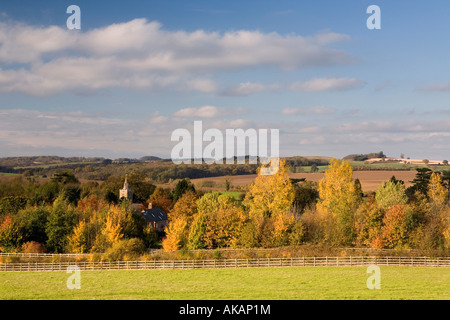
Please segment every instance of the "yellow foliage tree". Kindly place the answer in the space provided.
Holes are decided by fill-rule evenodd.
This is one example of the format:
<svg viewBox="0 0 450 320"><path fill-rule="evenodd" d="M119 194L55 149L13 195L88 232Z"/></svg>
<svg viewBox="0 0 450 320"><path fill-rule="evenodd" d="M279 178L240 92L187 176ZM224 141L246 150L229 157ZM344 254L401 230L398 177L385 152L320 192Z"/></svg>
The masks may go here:
<svg viewBox="0 0 450 320"><path fill-rule="evenodd" d="M171 221L166 231L166 237L164 238L162 243L164 251L172 251L180 249L186 242L187 233L188 229L186 220L182 218L178 218Z"/></svg>
<svg viewBox="0 0 450 320"><path fill-rule="evenodd" d="M197 194L191 191L188 191L183 194L181 198L179 198L172 209L168 214L169 221L180 219L185 220L189 226L191 224L193 217L197 211L197 201L198 197Z"/></svg>
<svg viewBox="0 0 450 320"><path fill-rule="evenodd" d="M245 198L249 208L249 214L251 218L255 218L263 216L267 216L269 217L273 214L279 212L283 212L289 209L293 201L295 193L294 189L288 175L284 160L280 159L279 164L279 168L276 174L272 175L262 175L259 167L257 179L249 186L249 190Z"/></svg>
<svg viewBox="0 0 450 320"><path fill-rule="evenodd" d="M289 244L290 235L289 231L295 224L296 220L293 214L285 213L279 213L272 217L273 221L272 242L273 246L283 246Z"/></svg>
<svg viewBox="0 0 450 320"><path fill-rule="evenodd" d="M352 176L353 172L352 168L349 162L333 158L330 163L329 168L324 174L324 178L320 180L318 188L320 200L317 205L319 209L327 212L335 216L344 211L349 211L355 209L358 203L358 196Z"/></svg>
<svg viewBox="0 0 450 320"><path fill-rule="evenodd" d="M243 209L235 199L228 195L215 192L211 192L203 195L197 202L197 207L198 211L195 215L189 233L188 245L190 249L236 246L246 218Z"/></svg>
<svg viewBox="0 0 450 320"><path fill-rule="evenodd" d="M72 253L86 253L88 249L87 238L87 231L86 224L84 220L82 220L74 227L74 231L73 234L69 236L68 242L69 248L70 248Z"/></svg>
<svg viewBox="0 0 450 320"><path fill-rule="evenodd" d="M121 226L117 218L111 214L106 217L106 219L105 226L102 232L106 237L107 241L112 245L113 245L122 239L123 235L121 231Z"/></svg>
<svg viewBox="0 0 450 320"><path fill-rule="evenodd" d="M324 218L329 222L331 217L332 228L329 230L330 234L326 235L326 239L341 244L349 244L353 241L355 236L354 215L361 197L353 181L353 171L349 162L333 158L330 163L329 168L324 174L324 178L319 181L318 192L319 190L319 201L317 205L318 211L324 213Z"/></svg>
<svg viewBox="0 0 450 320"><path fill-rule="evenodd" d="M435 172L431 175L428 187L428 192L427 194L429 198L431 203L437 205L442 205L446 202L447 198L447 191L443 185L442 184L441 174Z"/></svg>

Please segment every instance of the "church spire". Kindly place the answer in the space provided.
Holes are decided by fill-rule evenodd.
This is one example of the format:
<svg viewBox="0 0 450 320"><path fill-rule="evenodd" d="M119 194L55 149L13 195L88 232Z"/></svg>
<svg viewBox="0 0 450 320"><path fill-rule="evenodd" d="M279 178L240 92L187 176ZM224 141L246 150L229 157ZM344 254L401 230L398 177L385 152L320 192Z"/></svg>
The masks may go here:
<svg viewBox="0 0 450 320"><path fill-rule="evenodd" d="M127 178L127 173L125 176L125 180L124 184L123 189L129 189Z"/></svg>
<svg viewBox="0 0 450 320"><path fill-rule="evenodd" d="M133 201L133 192L129 187L127 177L127 175L126 174L123 189L120 190L120 194L119 198L125 198L131 201Z"/></svg>

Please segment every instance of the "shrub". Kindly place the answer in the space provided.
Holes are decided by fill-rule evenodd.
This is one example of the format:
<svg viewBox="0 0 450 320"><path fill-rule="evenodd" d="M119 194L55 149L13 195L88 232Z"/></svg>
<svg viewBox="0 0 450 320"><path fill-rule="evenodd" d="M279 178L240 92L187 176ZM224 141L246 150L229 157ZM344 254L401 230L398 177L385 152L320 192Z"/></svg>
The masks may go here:
<svg viewBox="0 0 450 320"><path fill-rule="evenodd" d="M144 253L146 248L142 240L137 238L133 238L129 239L123 239L116 242L108 251L111 257L115 260L123 259L126 256L136 256L140 255Z"/></svg>
<svg viewBox="0 0 450 320"><path fill-rule="evenodd" d="M41 243L33 241L27 241L29 242L25 242L21 247L21 252L26 253L45 253L46 251L46 250L45 246Z"/></svg>

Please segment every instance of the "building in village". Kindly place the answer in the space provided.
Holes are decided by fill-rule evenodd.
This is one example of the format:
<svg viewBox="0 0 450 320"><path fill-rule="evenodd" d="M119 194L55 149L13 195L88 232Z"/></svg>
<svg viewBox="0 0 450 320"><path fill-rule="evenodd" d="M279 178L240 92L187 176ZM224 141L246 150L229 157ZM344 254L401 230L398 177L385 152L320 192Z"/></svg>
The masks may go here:
<svg viewBox="0 0 450 320"><path fill-rule="evenodd" d="M135 209L138 213L142 214L145 220L154 228L158 231L164 231L165 227L167 227L168 223L168 218L161 208L153 208L151 202L146 209L142 209L142 205L133 203L133 191L129 186L126 176L125 180L124 185L122 189L120 189L119 196L120 199L124 198L132 202Z"/></svg>

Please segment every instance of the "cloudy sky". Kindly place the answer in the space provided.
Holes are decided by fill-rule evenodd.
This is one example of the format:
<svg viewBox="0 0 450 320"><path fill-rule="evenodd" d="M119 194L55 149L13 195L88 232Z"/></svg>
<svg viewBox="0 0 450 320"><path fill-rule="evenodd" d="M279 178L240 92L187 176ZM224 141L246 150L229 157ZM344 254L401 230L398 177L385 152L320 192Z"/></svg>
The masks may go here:
<svg viewBox="0 0 450 320"><path fill-rule="evenodd" d="M366 1L362 0L274 1L194 1L190 0L138 1L44 1L2 0L0 4L0 156L43 155L121 157L161 156L167 158L176 142L171 141L171 133L178 128L192 129L194 120L203 120L203 128L234 129L280 129L280 155L318 155L342 157L348 154L384 151L388 156L397 157L402 153L412 158L450 159L450 18L450 1ZM381 8L381 30L368 30L366 7L375 3ZM81 8L81 30L68 30L66 9L73 3Z"/></svg>

